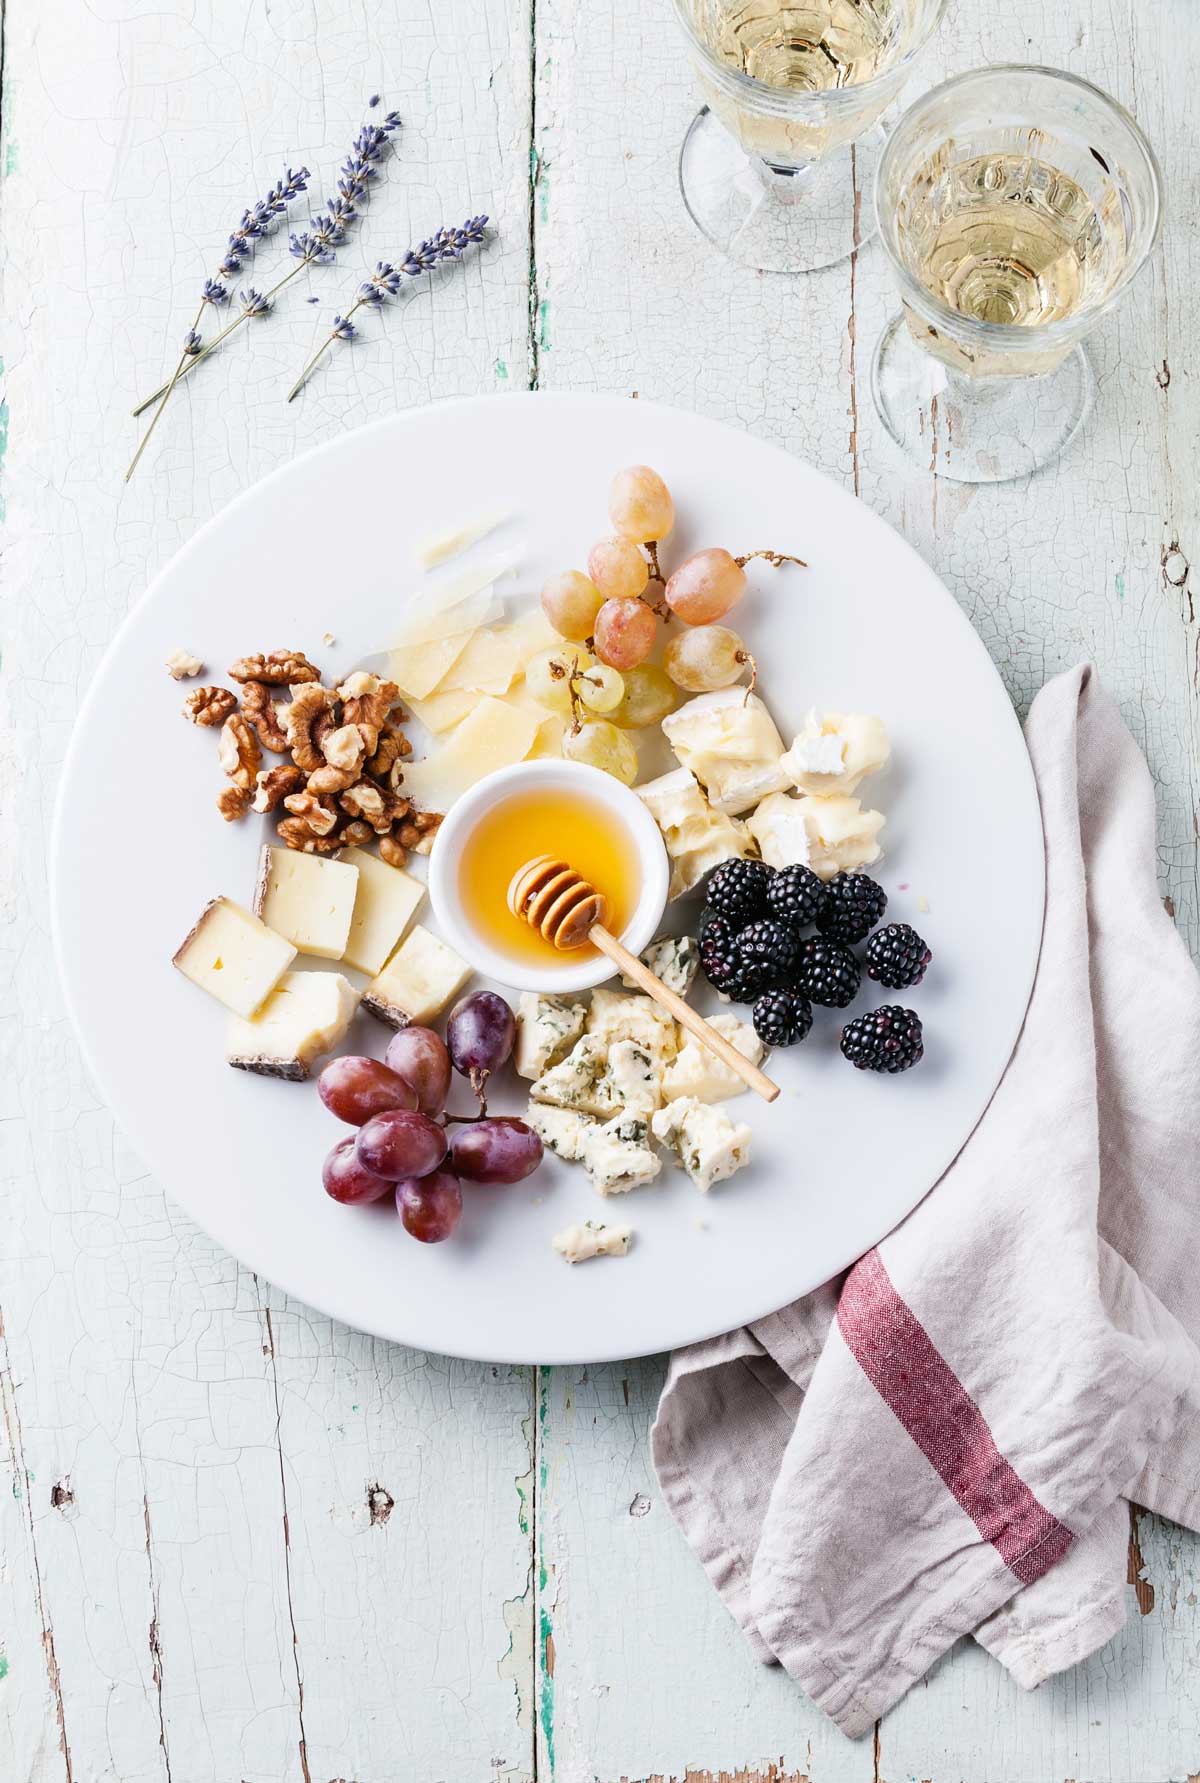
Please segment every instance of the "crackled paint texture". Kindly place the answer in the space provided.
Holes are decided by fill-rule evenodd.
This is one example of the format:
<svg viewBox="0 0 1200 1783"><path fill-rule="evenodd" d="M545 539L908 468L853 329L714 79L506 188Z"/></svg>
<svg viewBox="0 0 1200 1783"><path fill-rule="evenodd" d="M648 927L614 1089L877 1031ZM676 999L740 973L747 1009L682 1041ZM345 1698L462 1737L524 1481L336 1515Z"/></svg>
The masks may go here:
<svg viewBox="0 0 1200 1783"><path fill-rule="evenodd" d="M425 399L519 386L635 392L715 415L783 444L860 492L929 558L976 625L1021 710L1048 673L1090 655L1146 748L1159 792L1162 893L1190 942L1200 937L1196 771L1200 636L1194 612L1197 246L1192 81L1199 30L1190 1L1074 0L952 7L922 74L1032 56L1111 87L1151 126L1173 198L1161 254L1093 344L1100 394L1089 430L1048 474L998 490L940 485L893 454L870 405L870 353L894 301L879 249L802 282L737 272L693 234L678 200L674 158L696 98L668 5L550 0L275 0L196 8L7 0L3 43L3 399L13 418L2 487L7 500L0 755L0 1161L5 1206L0 1273L0 1772L3 1783L594 1783L906 1783L1157 1783L1200 1776L1200 1620L1195 1540L1147 1515L1131 1521L1129 1625L1101 1656L1030 1696L966 1642L863 1743L842 1741L779 1673L757 1667L665 1515L645 1452L662 1362L537 1372L474 1366L383 1345L310 1312L243 1270L177 1213L131 1153L89 1084L64 1016L47 940L45 845L54 787L78 702L117 623L160 565L231 496L311 443ZM345 274L464 210L488 209L499 225L489 250L385 330L338 355L290 408L280 398L324 316L346 281L331 274L216 358L173 407L130 488L119 483L135 437L127 412L162 374L197 283L238 210L287 157L330 175L374 92L407 123Z"/></svg>

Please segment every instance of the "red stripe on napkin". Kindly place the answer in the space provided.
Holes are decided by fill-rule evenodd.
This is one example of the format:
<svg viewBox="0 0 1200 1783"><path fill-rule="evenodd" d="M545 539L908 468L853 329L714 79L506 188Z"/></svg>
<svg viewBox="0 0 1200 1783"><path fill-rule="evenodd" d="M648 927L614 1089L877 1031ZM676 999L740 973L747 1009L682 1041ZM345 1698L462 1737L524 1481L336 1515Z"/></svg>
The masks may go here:
<svg viewBox="0 0 1200 1783"><path fill-rule="evenodd" d="M843 1287L837 1314L842 1337L870 1381L983 1536L1022 1583L1031 1584L1066 1554L1074 1539L1071 1531L1050 1514L1000 1453L982 1413L894 1287L877 1251L870 1251L856 1264Z"/></svg>

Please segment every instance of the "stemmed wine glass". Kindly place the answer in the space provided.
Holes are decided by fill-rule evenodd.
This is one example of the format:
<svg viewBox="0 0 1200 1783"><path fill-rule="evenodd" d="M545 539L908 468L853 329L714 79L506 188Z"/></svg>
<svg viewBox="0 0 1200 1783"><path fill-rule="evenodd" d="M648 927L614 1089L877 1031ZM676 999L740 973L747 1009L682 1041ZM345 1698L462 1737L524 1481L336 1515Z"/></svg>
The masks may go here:
<svg viewBox="0 0 1200 1783"><path fill-rule="evenodd" d="M873 356L872 385L876 406L894 440L939 475L968 482L1000 481L1028 473L1056 456L1081 426L1089 410L1094 380L1081 340L1118 302L1155 247L1162 215L1162 180L1154 154L1134 119L1109 96L1072 74L1039 67L1008 65L975 70L948 80L925 95L898 121L879 160L875 198L881 237L899 287L903 310L887 327Z"/></svg>
<svg viewBox="0 0 1200 1783"><path fill-rule="evenodd" d="M735 262L761 270L795 273L819 269L844 259L875 232L872 202L874 169L885 133L879 121L910 73L912 63L939 21L949 0L674 0L707 102L693 121L682 145L679 172L685 204L700 230Z"/></svg>

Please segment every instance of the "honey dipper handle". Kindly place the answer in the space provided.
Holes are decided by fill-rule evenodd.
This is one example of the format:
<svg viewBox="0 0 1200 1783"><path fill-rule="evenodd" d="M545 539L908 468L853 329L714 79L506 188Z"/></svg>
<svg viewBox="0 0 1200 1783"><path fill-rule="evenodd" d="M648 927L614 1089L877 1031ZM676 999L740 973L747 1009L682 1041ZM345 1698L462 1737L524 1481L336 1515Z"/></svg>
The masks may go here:
<svg viewBox="0 0 1200 1783"><path fill-rule="evenodd" d="M746 1084L768 1102L778 1098L780 1087L746 1058L681 998L671 990L640 960L600 924L593 924L587 938L629 977L742 1079Z"/></svg>

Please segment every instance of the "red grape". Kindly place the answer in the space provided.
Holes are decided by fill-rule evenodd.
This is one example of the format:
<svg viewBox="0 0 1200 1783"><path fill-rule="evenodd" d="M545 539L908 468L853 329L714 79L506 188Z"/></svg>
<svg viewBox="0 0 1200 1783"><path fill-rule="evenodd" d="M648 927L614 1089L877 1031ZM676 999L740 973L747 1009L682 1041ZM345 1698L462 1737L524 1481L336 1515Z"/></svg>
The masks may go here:
<svg viewBox="0 0 1200 1783"><path fill-rule="evenodd" d="M326 1192L337 1202L348 1205L360 1204L377 1200L391 1189L392 1184L364 1167L357 1158L355 1136L349 1135L337 1143L329 1153L323 1165L322 1178Z"/></svg>
<svg viewBox="0 0 1200 1783"><path fill-rule="evenodd" d="M433 1115L441 1112L445 1105L451 1078L450 1058L444 1043L432 1029L417 1024L397 1031L389 1043L385 1055L386 1065L412 1087L416 1095L416 1105L422 1113Z"/></svg>
<svg viewBox="0 0 1200 1783"><path fill-rule="evenodd" d="M447 1141L444 1129L422 1113L403 1110L391 1110L374 1116L362 1129L357 1138L357 1156L366 1169L394 1181L407 1177L422 1177L437 1169L444 1161L447 1151Z"/></svg>
<svg viewBox="0 0 1200 1783"><path fill-rule="evenodd" d="M653 649L656 633L656 618L650 607L640 600L613 598L605 601L595 619L594 650L601 662L619 670L629 670L643 662Z"/></svg>
<svg viewBox="0 0 1200 1783"><path fill-rule="evenodd" d="M458 1225L462 1210L462 1190L457 1176L450 1169L439 1169L425 1176L404 1178L395 1184L396 1205L404 1228L413 1237L423 1243L438 1243L449 1237Z"/></svg>
<svg viewBox="0 0 1200 1783"><path fill-rule="evenodd" d="M609 516L617 533L636 543L647 543L664 539L673 529L674 515L672 499L662 478L651 468L636 464L617 473L610 487Z"/></svg>
<svg viewBox="0 0 1200 1783"><path fill-rule="evenodd" d="M514 1014L506 1001L495 992L479 991L460 999L451 1010L447 1025L447 1044L451 1061L458 1072L468 1077L494 1072L506 1062L514 1047L516 1031Z"/></svg>
<svg viewBox="0 0 1200 1783"><path fill-rule="evenodd" d="M339 1119L352 1125L361 1126L375 1115L387 1110L400 1109L412 1110L418 1106L418 1091L386 1064L365 1056L347 1055L333 1059L321 1072L318 1079L318 1093L326 1108Z"/></svg>
<svg viewBox="0 0 1200 1783"><path fill-rule="evenodd" d="M540 1137L523 1121L510 1117L491 1117L462 1126L456 1131L451 1142L451 1160L453 1169L459 1176L478 1183L514 1183L530 1175L542 1161L543 1147Z"/></svg>
<svg viewBox="0 0 1200 1783"><path fill-rule="evenodd" d="M691 554L673 573L666 584L665 599L672 611L687 624L706 624L723 618L742 596L747 583L746 571L729 552L722 548L711 548Z"/></svg>

